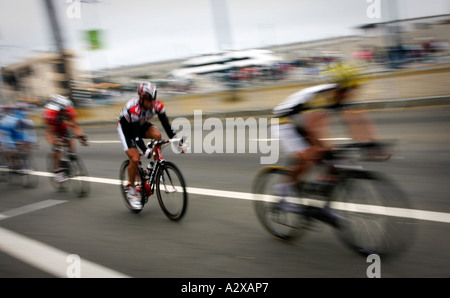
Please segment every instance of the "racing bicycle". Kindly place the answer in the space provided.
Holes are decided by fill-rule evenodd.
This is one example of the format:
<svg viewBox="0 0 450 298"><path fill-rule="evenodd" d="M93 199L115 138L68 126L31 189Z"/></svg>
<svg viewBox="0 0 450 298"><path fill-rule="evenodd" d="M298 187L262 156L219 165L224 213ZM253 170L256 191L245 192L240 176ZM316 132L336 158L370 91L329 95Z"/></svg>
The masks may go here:
<svg viewBox="0 0 450 298"><path fill-rule="evenodd" d="M138 170L135 181L136 190L140 193L142 208L136 209L131 205L127 196L128 184L129 184L128 173L129 160L124 160L120 168L120 187L126 206L134 213L140 213L152 194L156 193L159 204L163 212L170 220L177 221L181 220L186 212L188 201L188 197L185 180L179 168L172 162L165 160L162 155L162 150L168 145L172 143L177 143L181 146L185 140L182 137L181 139L159 140L152 140L146 145L151 151L150 156L150 160L146 168L144 168L141 161L138 166Z"/></svg>
<svg viewBox="0 0 450 298"><path fill-rule="evenodd" d="M70 188L79 197L85 197L89 195L90 191L90 184L88 176L88 172L84 163L80 156L70 150L70 145L71 139L78 138L75 136L65 136L57 138L54 150L59 155L59 165L55 165L52 153L48 153L47 160L47 169L50 173L54 173L54 169L58 167L62 168L65 174L69 178L65 181L61 182L55 182L53 175L50 176L50 183L57 191L64 191Z"/></svg>
<svg viewBox="0 0 450 298"><path fill-rule="evenodd" d="M6 181L12 185L20 185L26 188L34 188L38 185L39 181L38 176L33 174L34 171L37 171L37 166L32 153L29 148L25 148L19 145L19 149L9 155L8 159L5 152L0 152L0 181Z"/></svg>
<svg viewBox="0 0 450 298"><path fill-rule="evenodd" d="M385 149L392 144L370 143L352 143L339 145L334 149L300 182L295 186L295 193L287 195L278 193L276 186L285 181L289 174L288 168L280 166L265 166L256 174L253 185L254 205L257 217L265 230L278 239L289 241L299 240L311 230L316 230L316 223L324 223L334 228L340 240L348 247L356 252L365 256L372 254L387 256L394 256L407 249L412 243L415 233L415 221L411 213L411 205L405 192L386 175L377 172L365 170L361 165L361 161L381 161L386 160L390 157L379 152L389 152Z"/></svg>

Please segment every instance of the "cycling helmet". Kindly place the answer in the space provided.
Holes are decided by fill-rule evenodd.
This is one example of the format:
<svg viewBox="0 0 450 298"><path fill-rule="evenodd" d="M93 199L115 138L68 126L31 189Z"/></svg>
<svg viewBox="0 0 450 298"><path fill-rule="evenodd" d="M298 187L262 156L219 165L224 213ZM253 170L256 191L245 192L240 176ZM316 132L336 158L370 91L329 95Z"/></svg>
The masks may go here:
<svg viewBox="0 0 450 298"><path fill-rule="evenodd" d="M71 108L73 107L73 103L72 102L69 98L58 94L55 94L51 96L51 102L55 105L56 105L62 109Z"/></svg>
<svg viewBox="0 0 450 298"><path fill-rule="evenodd" d="M331 65L328 69L323 72L326 78L330 83L334 83L338 84L340 89L351 89L358 88L361 83L360 72L357 66L342 62L338 62Z"/></svg>
<svg viewBox="0 0 450 298"><path fill-rule="evenodd" d="M143 99L150 100L156 100L157 94L157 90L155 85L150 82L141 82L137 90L139 97Z"/></svg>

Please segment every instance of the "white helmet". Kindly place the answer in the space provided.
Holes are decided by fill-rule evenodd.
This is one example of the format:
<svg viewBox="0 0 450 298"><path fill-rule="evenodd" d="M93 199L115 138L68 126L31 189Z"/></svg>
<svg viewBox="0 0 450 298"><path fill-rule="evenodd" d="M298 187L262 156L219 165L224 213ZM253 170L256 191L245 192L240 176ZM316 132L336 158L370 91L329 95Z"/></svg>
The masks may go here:
<svg viewBox="0 0 450 298"><path fill-rule="evenodd" d="M72 102L69 98L58 94L55 94L51 96L51 102L56 105L60 107L61 109L65 109L68 107L73 107L73 103Z"/></svg>
<svg viewBox="0 0 450 298"><path fill-rule="evenodd" d="M156 100L157 94L157 89L155 85L150 82L141 82L138 87L137 90L138 95L142 98L150 100Z"/></svg>

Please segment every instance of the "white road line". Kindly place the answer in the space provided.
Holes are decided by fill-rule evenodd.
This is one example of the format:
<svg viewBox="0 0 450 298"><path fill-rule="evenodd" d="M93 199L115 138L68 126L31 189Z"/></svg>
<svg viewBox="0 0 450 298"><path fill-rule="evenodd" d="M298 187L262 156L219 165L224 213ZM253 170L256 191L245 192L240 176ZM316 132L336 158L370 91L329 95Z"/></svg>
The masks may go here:
<svg viewBox="0 0 450 298"><path fill-rule="evenodd" d="M71 253L65 252L35 240L26 237L0 227L0 250L18 259L57 277L70 277L72 266L70 259ZM394 208L382 208L378 210L379 206L367 206L354 204L350 207L342 203L336 202L336 209L345 209L349 208L356 211L364 212L381 213L394 216L401 216L424 220L450 223L450 213L435 212ZM83 278L122 278L131 277L95 263L80 258L79 269L79 276ZM189 187L187 189L190 194L227 198L249 200L255 200L254 194L250 193L199 188ZM53 200L47 200L41 202L10 210L0 214L0 220L62 203L67 201ZM116 179L110 179L94 177L82 177L92 182L120 185L120 181ZM33 174L47 177L51 177L54 173L40 172L35 171Z"/></svg>
<svg viewBox="0 0 450 298"><path fill-rule="evenodd" d="M0 250L12 256L37 268L58 277L71 277L67 274L72 274L73 266L70 258L71 254L57 249L37 241L8 230L0 228ZM117 278L130 277L89 261L79 258L79 276L85 278ZM40 202L13 209L0 213L0 220L6 219L67 202L66 200L46 200Z"/></svg>
<svg viewBox="0 0 450 298"><path fill-rule="evenodd" d="M89 141L89 143L96 144L101 144L116 143L121 143L121 141L119 140L103 140L101 141Z"/></svg>
<svg viewBox="0 0 450 298"><path fill-rule="evenodd" d="M0 213L0 220L20 215L49 207L66 202L68 202L64 200L47 200L43 201L32 204L17 208L6 211L7 212Z"/></svg>
<svg viewBox="0 0 450 298"><path fill-rule="evenodd" d="M70 277L70 275L73 265L69 258L72 254L60 250L45 244L0 227L0 249L4 252L20 260L48 273L60 278ZM79 276L83 278L125 278L129 276L123 274L81 258L80 257L79 270Z"/></svg>
<svg viewBox="0 0 450 298"><path fill-rule="evenodd" d="M371 212L394 216L405 217L421 220L433 221L437 222L450 223L450 213L428 211L408 209L408 212L404 212L404 209L387 207L383 207L381 211L375 206L352 204L345 205L341 204L339 209L356 211L354 206L360 206L359 212L368 212L367 210L371 209ZM192 194L216 197L236 199L247 200L255 200L254 194L244 192L228 191L211 189L188 187L187 188L188 193ZM116 185L120 185L120 180L116 179L112 179L95 177L81 177L78 179L86 180L93 182ZM34 174L44 176L54 175L52 173L42 172L33 172ZM338 202L334 203L338 205Z"/></svg>

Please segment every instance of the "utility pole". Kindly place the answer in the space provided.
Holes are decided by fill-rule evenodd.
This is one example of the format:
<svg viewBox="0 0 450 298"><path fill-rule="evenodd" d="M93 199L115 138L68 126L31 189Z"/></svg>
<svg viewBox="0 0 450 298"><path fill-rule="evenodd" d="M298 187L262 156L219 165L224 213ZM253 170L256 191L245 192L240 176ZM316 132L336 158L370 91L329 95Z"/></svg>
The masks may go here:
<svg viewBox="0 0 450 298"><path fill-rule="evenodd" d="M231 34L230 27L228 12L226 0L210 0L212 8L214 21L215 25L216 36L219 50L227 50L233 47Z"/></svg>
<svg viewBox="0 0 450 298"><path fill-rule="evenodd" d="M62 88L67 90L69 98L73 101L72 91L71 84L72 79L71 70L68 61L68 56L65 51L63 38L61 32L55 12L54 6L53 4L53 0L44 0L51 23L51 27L53 32L54 39L56 44L57 50L61 58L62 62L57 64L58 68L58 72L64 74L64 80L61 84ZM77 101L73 103L77 106Z"/></svg>

